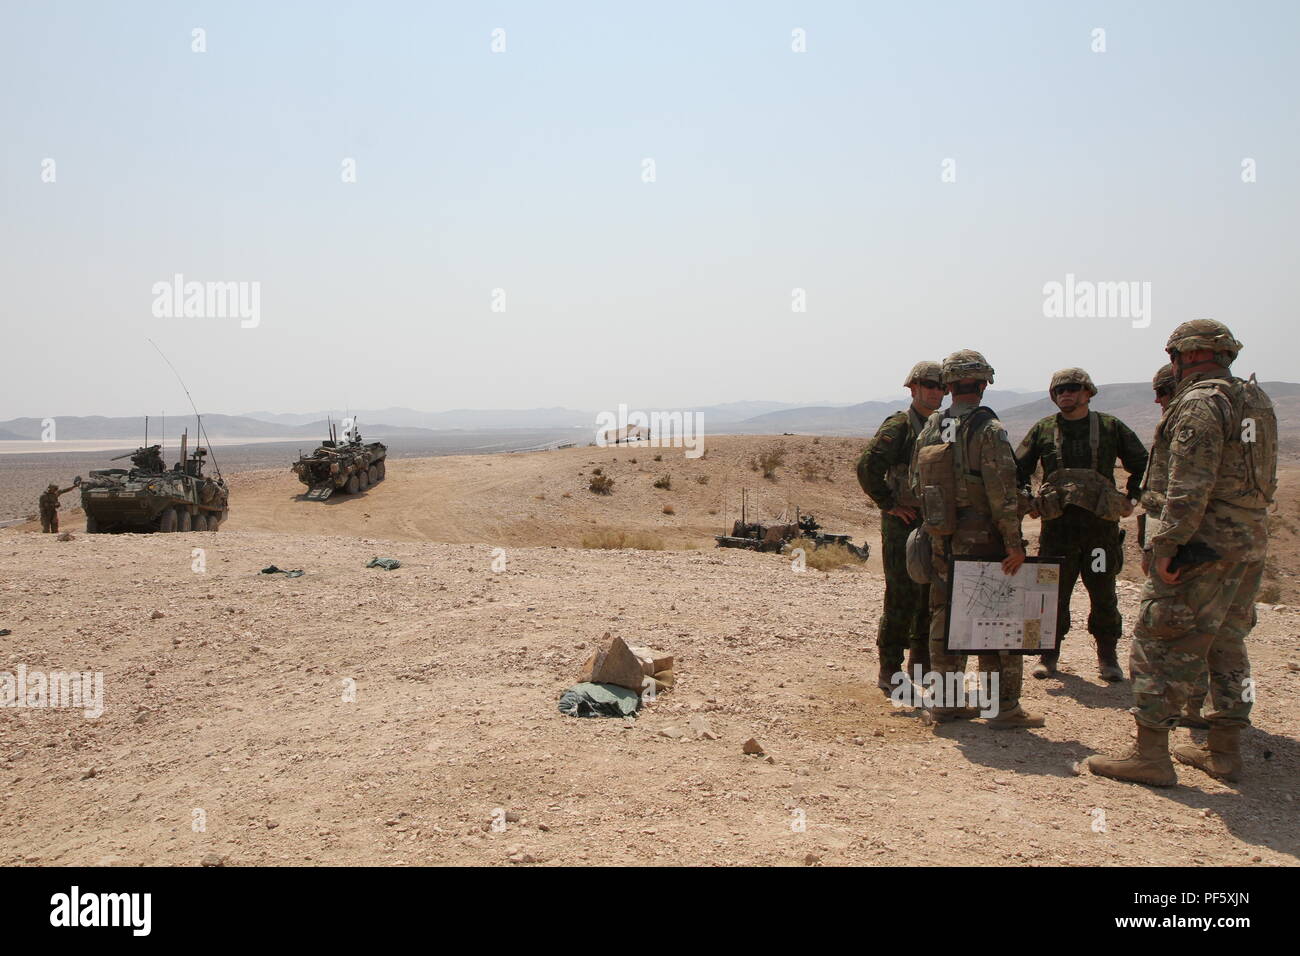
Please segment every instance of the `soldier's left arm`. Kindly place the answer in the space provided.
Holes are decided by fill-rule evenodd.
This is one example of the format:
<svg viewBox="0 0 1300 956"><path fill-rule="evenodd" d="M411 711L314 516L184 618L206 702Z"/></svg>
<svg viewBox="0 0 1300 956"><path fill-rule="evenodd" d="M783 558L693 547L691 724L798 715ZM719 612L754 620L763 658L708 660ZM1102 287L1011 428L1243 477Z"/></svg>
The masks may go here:
<svg viewBox="0 0 1300 956"><path fill-rule="evenodd" d="M1126 485L1126 496L1135 501L1140 497L1142 480L1148 461L1148 451L1135 433L1123 422L1115 418L1118 443L1118 456L1129 475Z"/></svg>
<svg viewBox="0 0 1300 956"><path fill-rule="evenodd" d="M1022 548L1021 529L1017 493L1017 462L1005 430L999 421L993 419L986 424L980 435L980 468L993 522L997 526L1008 551Z"/></svg>
<svg viewBox="0 0 1300 956"><path fill-rule="evenodd" d="M1196 533L1203 519L1211 491L1217 479L1224 448L1227 424L1231 411L1218 393L1183 401L1174 419L1165 424L1170 437L1168 478L1164 507L1160 516L1160 531L1151 538L1152 553L1157 558L1174 556L1179 546L1188 543Z"/></svg>

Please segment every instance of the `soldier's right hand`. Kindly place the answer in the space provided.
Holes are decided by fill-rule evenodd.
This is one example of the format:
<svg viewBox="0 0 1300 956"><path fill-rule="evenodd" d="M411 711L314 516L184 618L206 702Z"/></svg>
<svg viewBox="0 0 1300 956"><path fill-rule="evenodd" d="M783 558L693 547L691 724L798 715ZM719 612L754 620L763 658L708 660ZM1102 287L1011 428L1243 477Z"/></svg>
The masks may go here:
<svg viewBox="0 0 1300 956"><path fill-rule="evenodd" d="M909 524L915 520L917 513L914 508L903 506L897 506L888 510L886 513L896 517Z"/></svg>
<svg viewBox="0 0 1300 956"><path fill-rule="evenodd" d="M1009 551L1008 555L1003 561L1001 566L1004 573L1008 576L1014 575L1019 568L1023 565L1026 559L1026 555L1023 549L1018 548Z"/></svg>

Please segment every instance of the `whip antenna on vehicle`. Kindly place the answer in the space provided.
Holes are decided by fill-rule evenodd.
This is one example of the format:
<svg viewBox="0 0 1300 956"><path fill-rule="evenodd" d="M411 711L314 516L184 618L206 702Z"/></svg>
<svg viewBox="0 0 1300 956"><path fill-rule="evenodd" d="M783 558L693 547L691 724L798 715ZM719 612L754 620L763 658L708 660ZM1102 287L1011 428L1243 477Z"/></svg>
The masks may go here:
<svg viewBox="0 0 1300 956"><path fill-rule="evenodd" d="M199 432L207 446L208 452L218 479L222 478L218 463L217 464L211 443L202 424L200 415L189 391L175 367L153 340L145 339L152 345L175 375L192 407L195 414ZM188 468L188 464L184 464L183 468Z"/></svg>

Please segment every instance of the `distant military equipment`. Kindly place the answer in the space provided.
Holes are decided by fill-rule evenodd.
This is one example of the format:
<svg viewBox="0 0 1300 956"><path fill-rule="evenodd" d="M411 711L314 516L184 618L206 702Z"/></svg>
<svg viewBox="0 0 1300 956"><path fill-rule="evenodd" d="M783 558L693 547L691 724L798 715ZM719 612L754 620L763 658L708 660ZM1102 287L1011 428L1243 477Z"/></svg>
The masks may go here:
<svg viewBox="0 0 1300 956"><path fill-rule="evenodd" d="M137 532L216 531L228 515L228 490L222 477L212 478L202 474L207 450L199 446L189 455L187 431L181 439L181 459L170 471L165 470L160 445L143 446L134 452L111 459L131 458L134 467L93 470L81 484L81 499L86 518L86 533Z"/></svg>
<svg viewBox="0 0 1300 956"><path fill-rule="evenodd" d="M801 537L812 541L815 548L842 543L851 553L865 561L869 554L869 545L860 546L853 545L849 534L825 532L811 514L800 515L796 508L796 522L792 524L747 522L747 493L742 489L742 515L734 524L730 535L716 535L715 539L719 547L740 548L767 552L783 553L789 549L789 542Z"/></svg>
<svg viewBox="0 0 1300 956"><path fill-rule="evenodd" d="M385 478L386 446L380 442L363 443L358 429L355 424L344 430L345 441L339 441L337 427L331 423L329 427L330 436L311 455L301 456L291 468L301 481L310 488L304 497L309 500L327 500L336 490L354 494L366 489Z"/></svg>

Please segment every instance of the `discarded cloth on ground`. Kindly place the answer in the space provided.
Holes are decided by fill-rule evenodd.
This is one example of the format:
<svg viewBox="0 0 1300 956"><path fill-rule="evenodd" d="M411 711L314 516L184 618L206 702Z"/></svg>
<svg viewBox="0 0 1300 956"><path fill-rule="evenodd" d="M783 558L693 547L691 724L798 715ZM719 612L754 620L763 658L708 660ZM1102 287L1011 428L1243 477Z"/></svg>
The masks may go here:
<svg viewBox="0 0 1300 956"><path fill-rule="evenodd" d="M558 708L562 714L579 717L619 717L635 715L640 705L640 695L636 692L614 684L583 682L569 688L560 696Z"/></svg>
<svg viewBox="0 0 1300 956"><path fill-rule="evenodd" d="M276 565L271 565L261 570L260 574L280 574L291 578L303 576L306 572L302 570L289 570L279 569Z"/></svg>
<svg viewBox="0 0 1300 956"><path fill-rule="evenodd" d="M365 565L367 568L378 567L388 570L398 569L401 565L399 560L390 558L380 558L374 557Z"/></svg>

